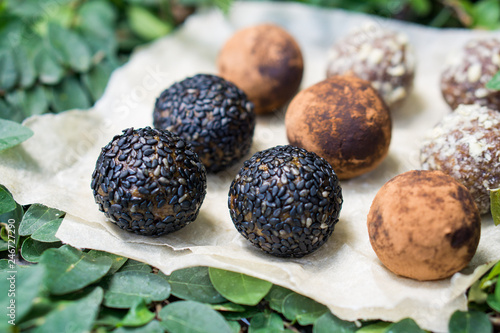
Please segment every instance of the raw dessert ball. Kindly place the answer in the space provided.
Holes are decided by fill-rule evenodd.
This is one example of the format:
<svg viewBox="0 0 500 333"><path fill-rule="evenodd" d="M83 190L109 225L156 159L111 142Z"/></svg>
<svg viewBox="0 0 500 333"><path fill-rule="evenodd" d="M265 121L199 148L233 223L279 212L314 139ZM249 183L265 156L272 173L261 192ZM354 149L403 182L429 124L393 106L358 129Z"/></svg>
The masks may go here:
<svg viewBox="0 0 500 333"><path fill-rule="evenodd" d="M161 93L160 97L157 99L153 115L155 128L164 129L172 132L191 144L208 171L213 172L224 170L238 161L249 151L252 142L255 125L255 115L252 104L241 90L233 84L217 76L205 74L200 74L176 83Z"/></svg>
<svg viewBox="0 0 500 333"><path fill-rule="evenodd" d="M206 171L198 157L191 149L190 145L178 137L167 131L161 131L148 127L135 130L131 128L124 130L122 135L115 136L110 143L101 150L92 178L91 186L96 202L111 222L126 230L140 235L157 236L178 230L195 220L206 193Z"/></svg>
<svg viewBox="0 0 500 333"><path fill-rule="evenodd" d="M500 113L478 105L460 105L454 112L444 117L429 133L421 149L420 159L422 168L429 170L440 170L449 175L468 188L481 214L488 213L490 205L489 189L494 189L500 187Z"/></svg>
<svg viewBox="0 0 500 333"><path fill-rule="evenodd" d="M368 215L367 225L371 244L380 261L395 274L419 280L435 280L448 277L466 267L474 255L480 239L480 215L468 190L449 176L439 171L410 171L399 175L388 181L375 196Z"/></svg>
<svg viewBox="0 0 500 333"><path fill-rule="evenodd" d="M286 113L285 122L288 139L291 145L301 147L314 152L326 159L332 166L340 179L346 179L358 176L375 168L387 155L391 137L392 122L388 108L368 82L353 76L333 76L300 92L291 102Z"/></svg>
<svg viewBox="0 0 500 333"><path fill-rule="evenodd" d="M255 106L256 113L261 114L271 112L281 107L293 97L300 85L303 73L303 59L299 46L291 35L281 28L272 24L263 24L243 29L235 33L226 43L220 52L217 61L217 67L221 76L234 83L244 91Z"/></svg>
<svg viewBox="0 0 500 333"><path fill-rule="evenodd" d="M457 108L459 104L477 104L485 106L500 112L500 91L486 89L486 85L491 79L500 69L500 40L493 38L488 39L477 39L469 41L462 50L453 56L441 75L441 89L443 96L446 101L453 109Z"/></svg>
<svg viewBox="0 0 500 333"><path fill-rule="evenodd" d="M371 82L372 86L376 89L390 108L402 104L402 102L409 94L413 84L414 74L414 54L405 34L385 29L375 24L367 24L361 28L354 31L333 45L329 53L327 69L327 77L338 75L353 75Z"/></svg>
<svg viewBox="0 0 500 333"><path fill-rule="evenodd" d="M301 148L290 146L278 146L257 153L247 160L231 184L228 203L231 217L238 231L255 246L270 254L280 257L301 257L317 250L330 237L338 220L343 200L340 184L332 167L322 158Z"/></svg>

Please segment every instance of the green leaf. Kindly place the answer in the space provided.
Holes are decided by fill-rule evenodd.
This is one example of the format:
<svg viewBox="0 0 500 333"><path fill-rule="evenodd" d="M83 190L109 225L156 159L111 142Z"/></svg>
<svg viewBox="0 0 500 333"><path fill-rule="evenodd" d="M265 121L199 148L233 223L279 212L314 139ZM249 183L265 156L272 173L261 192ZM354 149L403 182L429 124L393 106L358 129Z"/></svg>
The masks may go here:
<svg viewBox="0 0 500 333"><path fill-rule="evenodd" d="M486 314L475 310L472 310L467 312L457 311L452 315L450 319L448 328L450 333L489 333L493 332L493 327Z"/></svg>
<svg viewBox="0 0 500 333"><path fill-rule="evenodd" d="M36 85L30 89L25 91L26 95L26 98L24 102L24 112L26 116L39 115L47 112L49 107L49 97L48 97L45 89L40 85Z"/></svg>
<svg viewBox="0 0 500 333"><path fill-rule="evenodd" d="M56 219L45 224L36 230L31 236L31 238L37 241L49 243L55 242L59 241L59 240L55 235L59 228L63 220L64 219Z"/></svg>
<svg viewBox="0 0 500 333"><path fill-rule="evenodd" d="M110 253L96 250L91 250L86 254L90 257L95 259L98 258L103 257L107 257L111 259L112 263L112 265L109 271L108 271L107 275L111 275L115 273L127 262L128 258Z"/></svg>
<svg viewBox="0 0 500 333"><path fill-rule="evenodd" d="M9 261L6 259L0 259L0 272L8 269L9 267Z"/></svg>
<svg viewBox="0 0 500 333"><path fill-rule="evenodd" d="M74 77L66 77L63 81L52 89L53 98L52 102L52 106L56 112L60 112L73 109L87 109L91 106L91 102L86 92L83 88L80 82Z"/></svg>
<svg viewBox="0 0 500 333"><path fill-rule="evenodd" d="M114 68L109 62L103 61L94 67L90 72L82 76L82 81L94 100L97 101L103 94L107 85L109 79Z"/></svg>
<svg viewBox="0 0 500 333"><path fill-rule="evenodd" d="M13 211L16 207L16 203L11 194L4 186L0 185L0 214L4 214ZM1 222L6 222L8 221L2 219Z"/></svg>
<svg viewBox="0 0 500 333"><path fill-rule="evenodd" d="M267 295L266 294L265 299L268 301L271 308L272 309L280 313L284 312L283 311L283 303L285 298L289 295L294 293L294 292L290 290L277 285L273 285L271 289Z"/></svg>
<svg viewBox="0 0 500 333"><path fill-rule="evenodd" d="M59 55L61 62L78 72L85 72L89 70L91 63L91 53L89 48L82 37L81 37L76 33L57 24L51 23L48 26L48 38L52 47L56 50Z"/></svg>
<svg viewBox="0 0 500 333"><path fill-rule="evenodd" d="M41 290L44 274L44 267L40 265L34 265L27 268L19 269L18 270L16 281L16 305L17 303L16 319L20 320L28 313L32 306L34 300L39 294L40 288Z"/></svg>
<svg viewBox="0 0 500 333"><path fill-rule="evenodd" d="M424 16L429 14L429 13L432 9L432 4L430 0L410 0L410 4L412 9L420 16Z"/></svg>
<svg viewBox="0 0 500 333"><path fill-rule="evenodd" d="M23 236L31 235L33 233L45 224L61 217L65 213L61 211L53 208L50 208L41 204L33 204L28 209L23 217L19 230L20 234Z"/></svg>
<svg viewBox="0 0 500 333"><path fill-rule="evenodd" d="M132 6L127 10L127 15L130 27L135 34L146 41L150 41L163 36L169 33L175 27L169 22L163 21L149 11L143 7L139 6Z"/></svg>
<svg viewBox="0 0 500 333"><path fill-rule="evenodd" d="M357 331L357 327L353 322L345 321L338 318L329 312L324 314L316 320L314 324L313 333L327 333L331 332L342 333L353 333Z"/></svg>
<svg viewBox="0 0 500 333"><path fill-rule="evenodd" d="M235 303L249 305L255 305L261 301L264 296L268 293L272 286L271 282L266 281L239 273L222 270L214 268L209 268L209 273L210 279L215 289L225 298Z"/></svg>
<svg viewBox="0 0 500 333"><path fill-rule="evenodd" d="M500 262L497 262L493 268L491 269L487 275L481 278L481 283L480 287L483 289L488 287L492 285L496 282L496 278L500 275Z"/></svg>
<svg viewBox="0 0 500 333"><path fill-rule="evenodd" d="M65 74L64 70L60 64L56 60L53 56L51 51L44 47L38 53L35 58L35 68L39 76L39 79L41 83L49 85L53 85L59 83Z"/></svg>
<svg viewBox="0 0 500 333"><path fill-rule="evenodd" d="M294 293L289 295L284 299L283 304L283 315L288 319L294 321L298 321L302 325L311 325L320 317L325 313L329 311L327 307L309 298L299 294Z"/></svg>
<svg viewBox="0 0 500 333"><path fill-rule="evenodd" d="M115 330L113 330L113 333L163 333L164 331L160 324L161 323L156 320L154 320L144 326L140 327L128 328L130 327L121 327Z"/></svg>
<svg viewBox="0 0 500 333"><path fill-rule="evenodd" d="M252 318L259 313L261 313L262 310L255 306L251 307L247 306L245 306L245 310L236 312L220 310L220 312L226 320L232 321L235 320L248 319ZM210 307L216 309L218 305L216 305L211 304Z"/></svg>
<svg viewBox="0 0 500 333"><path fill-rule="evenodd" d="M84 31L100 39L109 41L109 40L114 38L114 24L117 18L117 14L113 6L108 1L94 1L83 3L78 10L79 18L79 28Z"/></svg>
<svg viewBox="0 0 500 333"><path fill-rule="evenodd" d="M495 190L490 190L490 209L495 225L499 225L500 223L500 189L493 189Z"/></svg>
<svg viewBox="0 0 500 333"><path fill-rule="evenodd" d="M183 299L197 301L203 303L212 303L210 304L224 302L225 298L214 288L210 280L208 267L193 267L175 271L169 276L168 280L172 288L172 294Z"/></svg>
<svg viewBox="0 0 500 333"><path fill-rule="evenodd" d="M425 333L415 322L412 318L407 318L400 321L389 326L389 327L386 332L387 333Z"/></svg>
<svg viewBox="0 0 500 333"><path fill-rule="evenodd" d="M67 245L65 245L58 249L50 249L45 252L39 262L47 267L47 275L45 281L48 288L52 294L59 295L66 294L78 290L95 282L105 275L111 267L111 259L106 257L97 258L95 259L80 251Z"/></svg>
<svg viewBox="0 0 500 333"><path fill-rule="evenodd" d="M22 217L24 213L22 206L16 203L16 208L13 210L3 214L0 214L0 221L3 221L10 225L13 225L15 232L14 238L16 252L21 246L19 231L19 225L21 221ZM0 236L7 242L9 237L7 231L4 226L0 231ZM14 223L8 223L12 221ZM11 228L13 227L8 227Z"/></svg>
<svg viewBox="0 0 500 333"><path fill-rule="evenodd" d="M279 332L283 332L284 328L284 324L283 321L279 315L275 313L259 313L251 319L249 328L248 333L258 333Z"/></svg>
<svg viewBox="0 0 500 333"><path fill-rule="evenodd" d="M210 308L208 305L193 301L178 301L169 304L160 311L159 316L162 320L160 325L170 333L190 333L194 332L213 333L232 333L232 330L223 317L216 311Z"/></svg>
<svg viewBox="0 0 500 333"><path fill-rule="evenodd" d="M389 322L376 322L378 323L368 325L359 329L356 333L385 333L389 327L393 324Z"/></svg>
<svg viewBox="0 0 500 333"><path fill-rule="evenodd" d="M34 134L32 130L19 124L12 121L0 119L0 151L10 148L17 145L22 142L30 138Z"/></svg>
<svg viewBox="0 0 500 333"><path fill-rule="evenodd" d="M46 250L59 247L63 244L61 242L49 243L44 243L36 241L28 237L22 244L21 249L21 255L26 261L34 263L38 263L42 255Z"/></svg>
<svg viewBox="0 0 500 333"><path fill-rule="evenodd" d="M500 71L496 73L488 83L487 81L486 88L493 90L500 90ZM498 193L497 193L495 197L497 208L496 207L498 215L498 201L499 201L498 197ZM491 191L490 193L490 197L492 202L493 202L493 198L491 196L493 192L493 191L498 192L498 190L498 189Z"/></svg>
<svg viewBox="0 0 500 333"><path fill-rule="evenodd" d="M95 322L94 325L99 327L102 326L113 327L111 328L118 327L118 326L125 316L126 316L127 312L126 310L119 309L114 309L103 307L101 307L98 317Z"/></svg>
<svg viewBox="0 0 500 333"><path fill-rule="evenodd" d="M101 288L97 287L87 296L77 301L67 303L57 308L57 310L50 312L42 325L34 329L33 332L37 333L58 332L90 332L99 309L103 296L103 292ZM69 317L72 320L68 321Z"/></svg>
<svg viewBox="0 0 500 333"><path fill-rule="evenodd" d="M15 56L12 51L13 50L7 49L0 50L0 91L8 91L14 87L18 81L19 75L16 66L15 60Z"/></svg>
<svg viewBox="0 0 500 333"><path fill-rule="evenodd" d="M5 119L17 122L20 122L24 120L24 114L19 112L17 109L9 105L6 101L5 97L0 97L0 117L1 119Z"/></svg>
<svg viewBox="0 0 500 333"><path fill-rule="evenodd" d="M115 308L130 308L143 298L148 303L152 301L161 301L166 299L170 294L170 285L165 279L154 274L135 271L127 271L125 272L119 272L104 280L103 285L105 290L104 305Z"/></svg>
<svg viewBox="0 0 500 333"><path fill-rule="evenodd" d="M499 26L500 16L500 3L496 0L483 0L478 2L474 6L474 24L476 27L490 29L497 29L500 25Z"/></svg>
<svg viewBox="0 0 500 333"><path fill-rule="evenodd" d="M126 261L126 262L119 270L119 272L132 271L137 271L147 273L151 273L153 268L149 265L132 259L130 259Z"/></svg>
<svg viewBox="0 0 500 333"><path fill-rule="evenodd" d="M144 299L140 299L137 303L132 306L129 311L120 324L120 325L125 326L142 326L148 323L154 319L155 314L149 310L145 303Z"/></svg>
<svg viewBox="0 0 500 333"><path fill-rule="evenodd" d="M225 302L227 303L217 304L210 304L210 307L215 310L220 311L240 312L246 311L246 308L243 306L235 303L229 302Z"/></svg>
<svg viewBox="0 0 500 333"><path fill-rule="evenodd" d="M37 74L36 73L34 62L34 57L30 57L30 53L25 49L24 45L23 45L15 50L16 62L18 71L20 76L19 83L22 88L26 88L31 87L34 83L36 79Z"/></svg>
<svg viewBox="0 0 500 333"><path fill-rule="evenodd" d="M488 294L481 288L481 280L476 280L472 285L469 290L468 295L468 301L470 302L474 302L480 304L482 304L486 302Z"/></svg>
<svg viewBox="0 0 500 333"><path fill-rule="evenodd" d="M231 328L233 332L234 333L240 333L241 331L241 325L236 321L227 321L227 323Z"/></svg>

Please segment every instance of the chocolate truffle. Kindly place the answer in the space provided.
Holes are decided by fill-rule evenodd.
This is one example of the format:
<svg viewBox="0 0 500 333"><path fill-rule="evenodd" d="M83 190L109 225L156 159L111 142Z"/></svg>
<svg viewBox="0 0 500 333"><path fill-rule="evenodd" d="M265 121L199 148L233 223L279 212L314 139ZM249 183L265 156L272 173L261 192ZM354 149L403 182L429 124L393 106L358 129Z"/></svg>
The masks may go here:
<svg viewBox="0 0 500 333"><path fill-rule="evenodd" d="M490 207L489 190L500 187L500 113L478 105L461 105L452 113L447 115L429 132L422 146L420 158L422 168L430 170L440 170L452 177L469 189L481 214L488 213Z"/></svg>
<svg viewBox="0 0 500 333"><path fill-rule="evenodd" d="M377 193L370 208L367 221L368 231L371 244L380 261L391 271L396 274L418 280L434 280L446 278L466 267L474 255L479 242L481 222L478 210L468 190L451 177L439 171L410 171L399 175L388 181Z"/></svg>
<svg viewBox="0 0 500 333"><path fill-rule="evenodd" d="M375 168L387 155L391 138L392 123L389 109L369 82L353 76L333 76L302 91L293 99L288 108L285 119L286 132L290 144L316 153L327 160L332 166L340 179L346 179L358 176Z"/></svg>
<svg viewBox="0 0 500 333"><path fill-rule="evenodd" d="M468 42L463 49L451 57L441 76L441 88L442 94L446 102L450 105L452 109L456 109L459 104L478 104L500 112L500 91L491 90L486 88L486 85L491 79L500 69L500 40L493 38L487 39L475 39Z"/></svg>
<svg viewBox="0 0 500 333"><path fill-rule="evenodd" d="M256 153L245 163L231 184L228 203L231 217L237 230L255 246L270 254L280 257L301 257L315 251L327 241L339 219L339 215L343 201L341 188L334 170L324 159L304 149L287 145L275 147Z"/></svg>
<svg viewBox="0 0 500 333"><path fill-rule="evenodd" d="M371 82L373 86L379 93L390 108L401 105L403 100L409 95L413 84L414 74L414 54L405 34L385 29L373 23L365 25L361 28L352 32L332 46L328 56L327 77L335 75L353 75Z"/></svg>
<svg viewBox="0 0 500 333"><path fill-rule="evenodd" d="M298 44L290 34L278 26L271 24L262 24L237 31L226 43L218 55L217 64L220 76L234 83L243 90L254 104L256 113L261 114L271 112L281 107L293 97L300 85L303 73L303 58Z"/></svg>
<svg viewBox="0 0 500 333"><path fill-rule="evenodd" d="M172 132L191 144L193 148L209 172L216 172L224 170L239 161L249 150L252 143L255 125L255 114L252 104L241 90L232 83L214 75L204 74L199 74L193 77L177 82L161 93L156 103L153 115L155 128L164 129Z"/></svg>

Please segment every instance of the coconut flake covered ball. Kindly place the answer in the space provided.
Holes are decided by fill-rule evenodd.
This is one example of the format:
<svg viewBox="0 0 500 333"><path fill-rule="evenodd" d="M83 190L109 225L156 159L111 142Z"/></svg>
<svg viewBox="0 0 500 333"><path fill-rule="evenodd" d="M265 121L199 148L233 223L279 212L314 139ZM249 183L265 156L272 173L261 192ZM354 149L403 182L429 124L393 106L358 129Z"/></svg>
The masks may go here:
<svg viewBox="0 0 500 333"><path fill-rule="evenodd" d="M500 113L478 105L460 105L454 112L444 117L429 133L421 149L420 157L422 169L431 170L440 170L451 176L469 189L478 207L479 211L483 214L489 211L490 202L488 190L500 187Z"/></svg>
<svg viewBox="0 0 500 333"><path fill-rule="evenodd" d="M315 251L326 242L332 233L337 222L343 201L341 188L336 175L331 166L322 158L301 148L290 146L278 146L254 154L244 165L234 179L230 187L228 203L231 217L237 230L255 246L270 254L280 257L301 257Z"/></svg>
<svg viewBox="0 0 500 333"><path fill-rule="evenodd" d="M191 150L191 146L170 132L147 128L139 129L129 128L113 138L101 151L92 176L91 188L99 208L111 222L128 231L147 236L157 236L178 230L195 220L206 194L206 170L196 154Z"/></svg>
<svg viewBox="0 0 500 333"><path fill-rule="evenodd" d="M448 277L466 267L474 255L480 239L481 222L478 210L468 190L451 177L439 171L410 171L399 175L388 181L377 193L372 203L367 220L368 231L371 244L380 261L391 271L396 274L418 280L435 280Z"/></svg>
<svg viewBox="0 0 500 333"><path fill-rule="evenodd" d="M249 150L252 143L255 125L255 114L252 103L248 100L244 92L232 83L214 75L199 74L176 83L161 93L156 103L153 115L155 128L164 129L172 132L191 144L193 149L197 154L209 172L216 172L224 170L239 161Z"/></svg>
<svg viewBox="0 0 500 333"><path fill-rule="evenodd" d="M477 104L488 107L496 111L500 111L500 91L486 89L486 85L491 79L500 69L500 40L493 38L487 39L477 39L469 41L461 51L451 57L449 63L445 68L441 76L441 88L442 94L445 100L453 109L457 108L459 104Z"/></svg>
<svg viewBox="0 0 500 333"><path fill-rule="evenodd" d="M373 86L379 93L390 108L399 105L409 94L413 84L414 74L414 54L405 34L385 29L374 23L370 23L351 33L333 45L328 55L327 77L338 75L353 75L371 82Z"/></svg>

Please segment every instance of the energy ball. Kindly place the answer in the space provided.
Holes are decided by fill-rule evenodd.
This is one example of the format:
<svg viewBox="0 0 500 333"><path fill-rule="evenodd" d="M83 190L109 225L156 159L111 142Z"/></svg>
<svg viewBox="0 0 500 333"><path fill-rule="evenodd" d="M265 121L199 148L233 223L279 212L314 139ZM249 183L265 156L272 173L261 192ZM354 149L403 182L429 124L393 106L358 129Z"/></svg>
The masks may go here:
<svg viewBox="0 0 500 333"><path fill-rule="evenodd" d="M327 77L338 75L353 75L371 82L372 86L376 89L390 108L400 105L409 94L413 85L415 61L413 51L405 34L385 29L375 24L366 24L361 28L354 31L333 45L328 55Z"/></svg>
<svg viewBox="0 0 500 333"><path fill-rule="evenodd" d="M231 184L228 203L231 217L237 230L255 246L272 255L280 257L301 257L316 251L330 237L338 220L343 200L341 188L334 170L324 159L301 148L290 146L278 146L257 153L247 160Z"/></svg>
<svg viewBox="0 0 500 333"><path fill-rule="evenodd" d="M261 24L237 31L226 43L218 55L217 66L221 76L234 83L243 90L254 104L257 114L269 113L281 107L292 98L299 88L303 74L303 60L301 51L298 44L290 34L283 29L273 24Z"/></svg>
<svg viewBox="0 0 500 333"><path fill-rule="evenodd" d="M380 260L389 270L398 275L418 280L434 280L446 278L466 267L476 252L480 237L481 222L478 210L468 190L451 177L439 171L410 171L399 175L390 180L379 190L374 199L369 212L367 222L369 236L372 247Z"/></svg>
<svg viewBox="0 0 500 333"><path fill-rule="evenodd" d="M500 112L500 91L491 90L486 88L486 85L491 79L500 69L500 40L493 38L487 39L477 39L469 41L462 50L452 57L441 75L441 88L442 94L446 102L450 105L452 109L456 109L460 104L478 104Z"/></svg>
<svg viewBox="0 0 500 333"><path fill-rule="evenodd" d="M147 128L139 129L129 128L113 138L101 151L92 176L91 188L99 208L111 222L128 231L147 236L158 236L179 230L196 219L206 194L206 171L198 156L191 149L190 145L170 132Z"/></svg>
<svg viewBox="0 0 500 333"><path fill-rule="evenodd" d="M488 213L490 205L489 189L494 189L500 187L500 113L478 105L460 105L454 112L444 117L429 133L421 148L420 159L422 168L429 170L440 170L449 175L468 188L481 214Z"/></svg>
<svg viewBox="0 0 500 333"><path fill-rule="evenodd" d="M349 179L365 173L377 167L387 155L391 138L392 123L389 109L369 82L353 76L333 76L302 91L293 99L288 108L285 118L285 124L288 139L291 145L297 146L316 153L327 160L332 166L340 179Z"/></svg>
<svg viewBox="0 0 500 333"><path fill-rule="evenodd" d="M255 114L252 103L248 100L244 92L233 84L217 76L205 74L199 74L176 83L161 93L156 103L153 115L155 128L169 130L184 140L191 143L193 149L198 155L208 172L218 172L230 167L247 154L252 143L255 125Z"/></svg>

